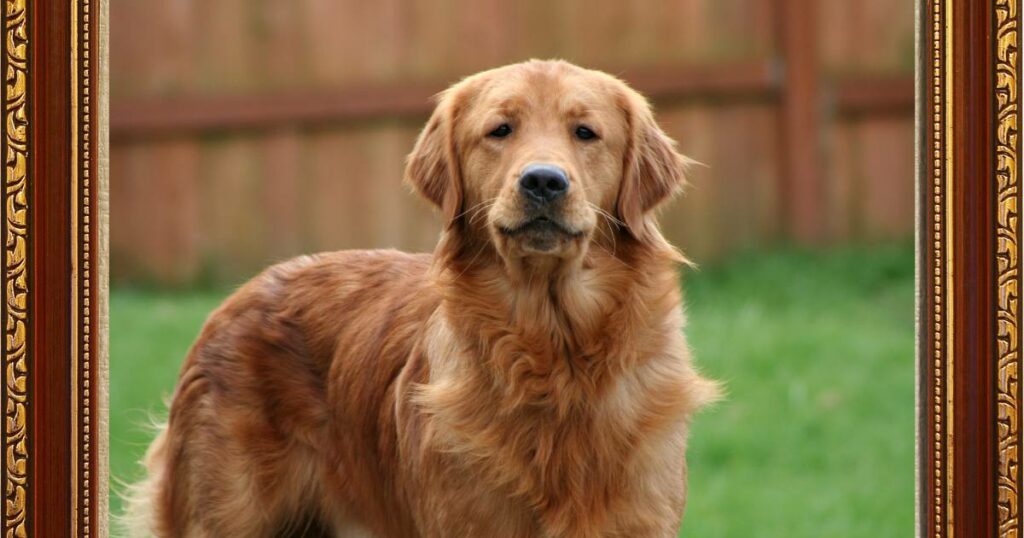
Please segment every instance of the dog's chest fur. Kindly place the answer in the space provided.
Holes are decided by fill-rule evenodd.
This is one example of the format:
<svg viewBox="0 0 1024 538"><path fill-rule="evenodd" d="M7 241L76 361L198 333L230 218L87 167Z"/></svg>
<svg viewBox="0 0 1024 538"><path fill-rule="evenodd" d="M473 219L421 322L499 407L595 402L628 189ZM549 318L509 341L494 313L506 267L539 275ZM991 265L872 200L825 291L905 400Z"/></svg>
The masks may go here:
<svg viewBox="0 0 1024 538"><path fill-rule="evenodd" d="M606 302L597 319L574 319L570 308L548 302L525 304L476 284L475 301L460 300L458 311L442 307L429 322L423 345L407 368L412 372L401 381L399 401L404 403L398 426L418 433L403 440L408 469L422 486L443 489L450 502L444 513L471 526L467 531L484 532L487 521L471 522L477 513L508 528L530 528L524 535L608 535L608 528L630 528L618 514L644 519L646 513L674 510L686 487L682 465L687 413L702 403L701 380L691 369L681 331L682 320L675 295L649 301L649 309L628 312L614 307L629 301L617 294L642 293L637 285L624 285L607 296L591 299ZM650 481L662 481L678 491L669 498L651 498Z"/></svg>

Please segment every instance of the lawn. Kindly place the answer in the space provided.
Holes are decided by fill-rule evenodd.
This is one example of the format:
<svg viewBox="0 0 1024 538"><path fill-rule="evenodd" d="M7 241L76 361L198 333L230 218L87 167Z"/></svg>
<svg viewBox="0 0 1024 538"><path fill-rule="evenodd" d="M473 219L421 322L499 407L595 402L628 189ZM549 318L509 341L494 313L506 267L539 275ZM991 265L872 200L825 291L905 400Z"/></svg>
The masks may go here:
<svg viewBox="0 0 1024 538"><path fill-rule="evenodd" d="M697 417L690 446L690 495L682 536L763 538L911 536L914 522L914 394L913 253L909 244L869 247L850 247L822 252L792 250L746 254L687 273L683 278L689 317L688 336L703 372L726 383L729 398ZM138 477L137 461L150 438L144 424L163 413L162 400L171 393L181 359L208 313L224 298L226 291L159 291L115 288L111 294L111 468L114 478L129 481ZM111 503L115 512L121 508L116 494Z"/></svg>

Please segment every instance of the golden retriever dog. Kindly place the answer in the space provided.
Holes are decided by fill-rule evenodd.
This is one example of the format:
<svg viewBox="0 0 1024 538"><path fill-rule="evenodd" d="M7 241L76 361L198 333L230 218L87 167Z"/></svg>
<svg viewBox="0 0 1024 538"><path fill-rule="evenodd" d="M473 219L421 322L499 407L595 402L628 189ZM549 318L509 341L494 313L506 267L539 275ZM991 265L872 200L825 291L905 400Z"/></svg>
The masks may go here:
<svg viewBox="0 0 1024 538"><path fill-rule="evenodd" d="M685 452L692 413L716 397L717 387L694 369L684 336L678 269L683 258L661 235L652 213L681 187L688 162L656 123L647 101L615 77L560 61L529 61L469 76L443 93L408 159L405 181L440 209L445 224L433 254L410 254L394 251L346 251L301 257L272 267L243 286L210 316L183 364L166 425L145 455L148 477L129 491L129 523L137 534L172 537L372 536L377 537L671 537L678 533L687 495Z"/></svg>

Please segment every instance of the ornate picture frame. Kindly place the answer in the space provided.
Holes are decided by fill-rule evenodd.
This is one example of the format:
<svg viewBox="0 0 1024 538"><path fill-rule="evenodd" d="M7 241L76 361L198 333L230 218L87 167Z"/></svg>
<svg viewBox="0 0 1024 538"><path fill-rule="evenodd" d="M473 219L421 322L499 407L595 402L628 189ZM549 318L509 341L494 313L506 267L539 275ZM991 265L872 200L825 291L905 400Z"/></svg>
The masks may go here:
<svg viewBox="0 0 1024 538"><path fill-rule="evenodd" d="M921 537L990 536L1013 537L1022 535L1021 504L1021 280L1019 243L1021 230L1020 91L1020 2L1013 0L928 0L919 4L918 113L919 125L918 220L919 367L918 520Z"/></svg>
<svg viewBox="0 0 1024 538"><path fill-rule="evenodd" d="M5 537L106 536L107 200L107 0L4 0L2 70L4 74L3 115L4 202L0 211L4 229L3 316L3 399L2 532ZM1021 286L1021 140L1019 136L1021 65L1019 53L1021 5L1019 0L918 0L918 270L918 534L929 537L1022 536L1022 519Z"/></svg>
<svg viewBox="0 0 1024 538"><path fill-rule="evenodd" d="M3 302L3 383L0 392L4 411L2 484L3 497L2 536L107 536L106 422L106 356L107 126L106 0L5 0L3 6L3 51L0 68L4 74L2 155L4 160L4 200L2 211L4 243Z"/></svg>

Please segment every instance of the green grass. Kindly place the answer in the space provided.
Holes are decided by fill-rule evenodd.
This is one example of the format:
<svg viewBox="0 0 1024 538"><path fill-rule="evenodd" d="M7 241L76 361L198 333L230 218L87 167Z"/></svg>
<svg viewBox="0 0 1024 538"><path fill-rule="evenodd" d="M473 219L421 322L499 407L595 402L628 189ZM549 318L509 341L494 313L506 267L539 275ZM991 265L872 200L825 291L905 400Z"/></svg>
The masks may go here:
<svg viewBox="0 0 1024 538"><path fill-rule="evenodd" d="M688 336L703 372L726 383L728 398L697 417L690 445L690 495L682 536L785 538L909 536L913 534L914 392L913 249L906 244L870 248L854 247L816 253L793 250L740 255L725 263L688 272L684 278L689 318ZM206 316L227 292L156 292L115 288L111 295L111 467L113 476L127 481L139 477L136 464L150 437L144 426L151 416L161 416L163 399L171 392L181 359ZM111 507L117 511L121 504L115 496Z"/></svg>

